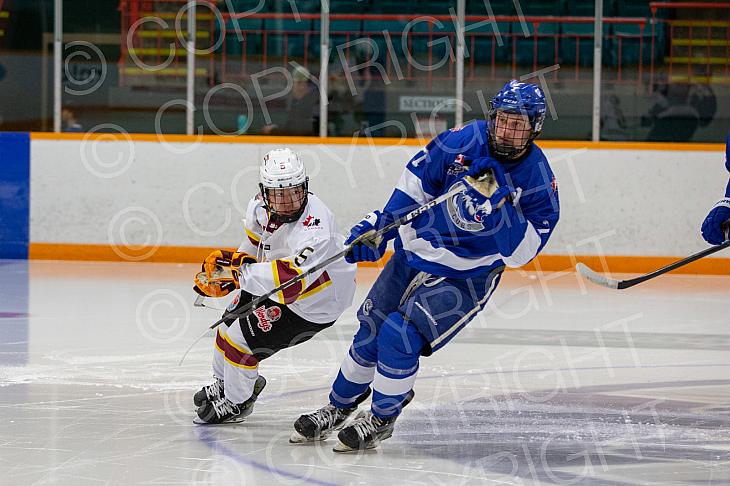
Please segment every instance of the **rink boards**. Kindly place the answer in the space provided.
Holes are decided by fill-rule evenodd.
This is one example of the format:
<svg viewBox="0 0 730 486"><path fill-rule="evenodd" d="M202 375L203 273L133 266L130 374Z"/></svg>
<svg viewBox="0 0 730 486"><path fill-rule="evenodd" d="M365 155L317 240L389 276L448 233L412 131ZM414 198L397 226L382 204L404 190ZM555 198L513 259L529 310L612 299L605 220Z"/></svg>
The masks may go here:
<svg viewBox="0 0 730 486"><path fill-rule="evenodd" d="M24 256L41 259L79 259L147 261L196 261L211 247L236 246L242 238L241 222L248 200L258 189L257 166L264 153L275 147L288 146L300 153L310 174L310 188L335 211L341 233L373 208L383 207L406 162L424 143L414 139L326 139L299 137L196 137L116 134L57 134L37 133L4 135L0 156L14 168L15 179L6 187L1 216L19 230L8 237L0 232L0 257ZM709 207L722 195L728 176L723 165L724 147L720 144L677 144L565 142L541 141L557 178L561 205L561 219L538 264L541 270L568 270L578 260L600 263L603 257L613 271L644 271L705 248L698 229ZM730 260L718 258L687 269L696 273L730 273Z"/></svg>

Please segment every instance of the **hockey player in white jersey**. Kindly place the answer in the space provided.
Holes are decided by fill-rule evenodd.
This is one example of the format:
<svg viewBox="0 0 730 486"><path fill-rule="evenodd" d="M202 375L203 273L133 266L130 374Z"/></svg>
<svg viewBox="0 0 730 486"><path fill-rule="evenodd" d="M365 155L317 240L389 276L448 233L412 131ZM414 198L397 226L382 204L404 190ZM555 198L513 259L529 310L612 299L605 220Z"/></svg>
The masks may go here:
<svg viewBox="0 0 730 486"><path fill-rule="evenodd" d="M273 150L266 154L260 167L260 192L248 204L245 221L246 236L237 251L216 250L206 258L201 272L195 278L195 289L199 294L210 297L221 297L233 291L239 291L227 310L233 311L249 303L256 297L305 272L313 266L343 249L344 238L337 230L334 216L323 202L308 191L308 179L303 165L296 153L287 148ZM356 266L343 260L339 260L269 298L249 315L228 319L218 327L214 341L213 364L214 382L195 394L194 403L197 407L197 423L239 422L251 413L254 402L267 382L258 372L259 362L281 350L306 341L322 330L332 325L345 309L351 305L355 290Z"/></svg>
<svg viewBox="0 0 730 486"><path fill-rule="evenodd" d="M360 325L329 394L329 404L296 420L291 442L322 440L339 429L335 451L342 452L372 448L392 435L396 418L414 397L413 388L421 356L427 356L441 349L484 307L498 285L504 266L517 267L525 265L541 251L554 229L559 217L557 184L545 155L532 141L540 134L545 114L545 99L538 86L511 80L493 97L487 121L479 121L441 133L409 161L397 186L383 210L375 211L351 229L349 243L359 236L381 228L414 208L431 201L462 184L464 191L388 234L377 248L358 244L347 258L351 261L373 261L382 257L387 239L395 239L395 251L358 311ZM492 172L498 187L485 191L473 181L487 172ZM356 407L367 398L373 386L371 409L359 418Z"/></svg>

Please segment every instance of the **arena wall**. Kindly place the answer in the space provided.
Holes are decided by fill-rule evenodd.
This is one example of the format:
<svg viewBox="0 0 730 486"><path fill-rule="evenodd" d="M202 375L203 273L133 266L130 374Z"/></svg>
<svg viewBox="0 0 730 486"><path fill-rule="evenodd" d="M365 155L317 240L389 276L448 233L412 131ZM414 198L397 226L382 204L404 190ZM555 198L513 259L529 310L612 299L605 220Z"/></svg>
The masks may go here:
<svg viewBox="0 0 730 486"><path fill-rule="evenodd" d="M275 137L245 137L235 138L168 136L161 142L155 135L31 134L30 161L30 219L29 252L31 258L72 259L123 259L135 261L196 261L212 247L235 247L242 238L241 222L248 199L257 191L257 167L264 153L275 147L285 145L300 153L310 174L310 189L332 208L343 233L366 212L384 205L407 160L422 147L422 140L366 140ZM539 144L544 148L558 180L562 217L541 261L543 270L569 269L575 259L603 259L613 271L643 271L705 248L698 229L708 209L722 194L728 177L723 164L724 146L717 144L677 144L558 142L544 141ZM693 272L730 273L726 259L713 259Z"/></svg>

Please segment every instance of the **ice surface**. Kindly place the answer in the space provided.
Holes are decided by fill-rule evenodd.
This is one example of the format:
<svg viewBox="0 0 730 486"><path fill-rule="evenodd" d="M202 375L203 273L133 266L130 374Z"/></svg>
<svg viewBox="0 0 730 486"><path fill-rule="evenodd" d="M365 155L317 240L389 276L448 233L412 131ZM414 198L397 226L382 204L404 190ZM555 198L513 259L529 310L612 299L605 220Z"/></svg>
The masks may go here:
<svg viewBox="0 0 730 486"><path fill-rule="evenodd" d="M203 329L219 317L220 311L193 307L192 277L198 266L162 264L0 261L0 485L192 484L438 485L497 484L693 484L730 485L730 277L664 276L623 292L582 283L574 273L536 275L509 271L486 310L439 353L423 359L415 387L416 398L399 419L394 436L376 450L357 455L334 455L332 439L320 445L294 445L287 443L295 418L326 403L328 390L356 327L353 308L334 326L305 344L279 353L260 365L269 382L247 422L236 426L194 427L192 394L210 379L210 338L195 346L182 366L176 365L185 349ZM377 271L361 270L356 304L362 300Z"/></svg>

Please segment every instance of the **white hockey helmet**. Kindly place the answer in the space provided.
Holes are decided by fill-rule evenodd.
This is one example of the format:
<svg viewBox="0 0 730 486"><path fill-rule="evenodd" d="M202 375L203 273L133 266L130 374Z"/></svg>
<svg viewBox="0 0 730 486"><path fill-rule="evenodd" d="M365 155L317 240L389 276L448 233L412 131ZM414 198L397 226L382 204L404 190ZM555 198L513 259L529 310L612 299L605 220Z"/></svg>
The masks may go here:
<svg viewBox="0 0 730 486"><path fill-rule="evenodd" d="M306 207L308 190L308 178L303 164L296 153L289 148L273 149L265 155L260 167L260 182L259 186L264 203L271 217L279 222L286 223L298 220Z"/></svg>

